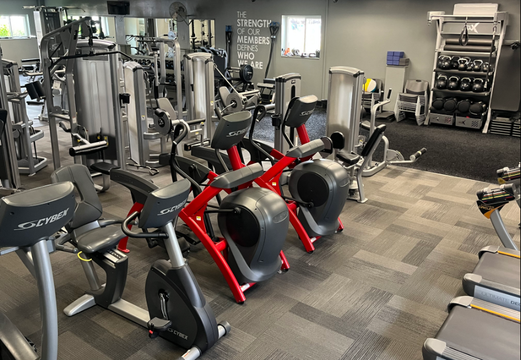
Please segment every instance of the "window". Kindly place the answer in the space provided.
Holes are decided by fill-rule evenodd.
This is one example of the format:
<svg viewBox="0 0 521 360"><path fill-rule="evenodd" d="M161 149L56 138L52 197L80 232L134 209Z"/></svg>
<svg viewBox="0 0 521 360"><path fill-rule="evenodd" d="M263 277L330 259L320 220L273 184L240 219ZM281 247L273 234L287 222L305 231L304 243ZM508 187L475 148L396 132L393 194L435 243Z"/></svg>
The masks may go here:
<svg viewBox="0 0 521 360"><path fill-rule="evenodd" d="M10 16L0 16L0 38L14 38L29 37L30 35L29 31L28 16L26 15L12 15Z"/></svg>
<svg viewBox="0 0 521 360"><path fill-rule="evenodd" d="M94 29L93 35L95 38L99 38L101 34L101 32L103 32L104 38L110 36L109 31L110 31L108 23L108 17L90 16L91 20L90 24ZM69 21L75 21L79 20L83 18L83 16L69 16L66 20L64 17L64 22ZM88 37L88 34L84 35ZM80 29L80 34L81 32L81 27Z"/></svg>
<svg viewBox="0 0 521 360"><path fill-rule="evenodd" d="M322 32L321 31L321 16L282 16L282 56L289 57L293 57L316 58L320 57L321 41Z"/></svg>

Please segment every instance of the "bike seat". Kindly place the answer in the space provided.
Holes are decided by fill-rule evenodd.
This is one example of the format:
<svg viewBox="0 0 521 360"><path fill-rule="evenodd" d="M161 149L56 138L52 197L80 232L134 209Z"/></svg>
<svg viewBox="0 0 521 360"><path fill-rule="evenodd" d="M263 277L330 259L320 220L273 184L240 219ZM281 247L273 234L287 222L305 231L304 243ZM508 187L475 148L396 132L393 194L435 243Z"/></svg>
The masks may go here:
<svg viewBox="0 0 521 360"><path fill-rule="evenodd" d="M342 150L337 153L337 158L347 165L350 165L348 166L354 165L358 163L361 157L360 155L354 153L350 153L346 150Z"/></svg>
<svg viewBox="0 0 521 360"><path fill-rule="evenodd" d="M120 223L94 229L76 237L77 248L84 253L89 254L97 252L102 252L116 246L126 235L122 232Z"/></svg>
<svg viewBox="0 0 521 360"><path fill-rule="evenodd" d="M119 166L114 165L110 163L104 162L99 162L92 164L90 167L91 170L99 172L105 175L110 175L110 172L115 169L119 169Z"/></svg>
<svg viewBox="0 0 521 360"><path fill-rule="evenodd" d="M324 143L321 139L317 139L305 144L300 145L288 150L286 156L294 158L303 158L314 155L314 154L323 150L324 148Z"/></svg>
<svg viewBox="0 0 521 360"><path fill-rule="evenodd" d="M9 319L4 313L0 313L0 341L3 347L7 349L14 359L35 360L39 359L39 357L35 350L29 343L25 337L13 323Z"/></svg>
<svg viewBox="0 0 521 360"><path fill-rule="evenodd" d="M74 192L74 185L70 182L63 182L56 184L48 185L40 188L28 190L4 197L0 201L0 243L0 247L9 247L13 246L24 247L29 247L39 242L43 238L51 236L58 231L69 222L73 215L76 204Z"/></svg>
<svg viewBox="0 0 521 360"><path fill-rule="evenodd" d="M130 172L119 169L115 169L110 171L110 179L126 187L131 192L133 201L142 204L144 204L150 192L158 189L158 186L147 180Z"/></svg>
<svg viewBox="0 0 521 360"><path fill-rule="evenodd" d="M211 184L212 187L223 189L231 189L254 180L262 175L264 171L261 164L256 163L237 170L223 174L214 179L214 180Z"/></svg>

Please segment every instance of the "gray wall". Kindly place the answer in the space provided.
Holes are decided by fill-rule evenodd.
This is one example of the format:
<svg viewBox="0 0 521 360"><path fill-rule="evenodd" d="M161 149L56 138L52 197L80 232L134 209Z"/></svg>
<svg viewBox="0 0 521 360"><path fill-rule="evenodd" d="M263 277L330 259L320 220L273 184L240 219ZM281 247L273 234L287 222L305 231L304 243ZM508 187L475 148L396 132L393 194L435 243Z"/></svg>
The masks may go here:
<svg viewBox="0 0 521 360"><path fill-rule="evenodd" d="M3 52L3 57L20 63L20 59L27 58L32 58L39 57L36 38L32 38L28 39L10 39L0 40L0 46ZM23 9L23 5L36 5L37 1L35 0L22 1L16 0L0 0L0 15L22 15L27 14L29 17L30 30L32 35L35 35L35 28L33 14L32 10Z"/></svg>
<svg viewBox="0 0 521 360"><path fill-rule="evenodd" d="M454 3L467 2L490 2L490 0L460 0L456 1L442 0L433 1L415 0L338 0L337 4L330 0L258 0L254 3L246 0L185 0L189 14L202 18L215 18L217 46L224 47L224 30L226 25L232 25L236 31L237 11L247 11L249 19L266 19L281 22L281 15L321 15L323 20L323 46L321 60L285 58L280 57L280 35L274 54L270 76L291 72L300 72L303 78L302 94L312 93L321 98L327 97L327 69L331 66L343 65L357 67L365 71L367 77L384 78L385 74L386 52L390 50L403 50L411 60L409 78L425 79L430 81L433 63L433 54L436 34L434 26L429 26L427 20L427 12L433 10L443 10L451 14ZM156 17L168 17L168 9L173 0L131 0L131 16ZM499 0L500 10L509 12L509 24L506 39L520 39L520 0ZM70 0L47 0L45 5L59 5L80 6L88 10L91 15L106 15L106 2L99 0L88 1ZM269 47L261 46L255 59L267 62ZM257 70L255 81L261 80L265 71ZM232 64L236 64L237 58L236 51L232 51L231 58ZM269 33L267 29L261 29L261 36L265 36ZM180 33L189 31L181 26ZM236 45L234 36L233 46Z"/></svg>
<svg viewBox="0 0 521 360"><path fill-rule="evenodd" d="M384 0L345 1L339 0L338 4L330 2L328 16L326 66L347 65L363 69L368 77L385 79L386 55L387 51L395 50L404 51L411 61L409 69L409 78L431 80L436 36L436 27L433 23L430 27L427 20L427 12L437 10L452 14L454 3L475 2L491 2L489 1L464 0L452 1L444 0L432 1ZM504 0L499 2L500 10L509 12L509 22L506 39L519 39L520 27L520 0Z"/></svg>

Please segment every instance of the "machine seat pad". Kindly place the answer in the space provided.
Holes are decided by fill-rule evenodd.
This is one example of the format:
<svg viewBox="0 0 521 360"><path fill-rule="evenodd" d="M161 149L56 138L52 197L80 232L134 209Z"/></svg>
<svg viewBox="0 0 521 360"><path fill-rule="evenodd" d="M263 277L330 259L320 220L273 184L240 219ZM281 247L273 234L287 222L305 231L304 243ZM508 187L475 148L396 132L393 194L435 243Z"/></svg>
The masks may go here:
<svg viewBox="0 0 521 360"><path fill-rule="evenodd" d="M305 144L300 145L288 150L286 156L294 158L304 158L315 154L323 150L325 146L324 147L324 143L321 139L317 139Z"/></svg>
<svg viewBox="0 0 521 360"><path fill-rule="evenodd" d="M121 229L121 224L114 224L101 228L97 228L80 235L76 239L78 249L84 253L89 254L109 249L116 246L125 236Z"/></svg>
<svg viewBox="0 0 521 360"><path fill-rule="evenodd" d="M40 359L32 346L30 345L24 336L19 330L9 319L6 315L0 312L0 342L4 345L2 346L6 348L13 354L15 359L34 360Z"/></svg>
<svg viewBox="0 0 521 360"><path fill-rule="evenodd" d="M105 175L110 175L110 172L111 170L119 168L119 166L114 165L110 163L104 162L99 162L92 164L90 167L91 170L99 172Z"/></svg>
<svg viewBox="0 0 521 360"><path fill-rule="evenodd" d="M338 152L336 156L340 160L344 163L350 166L358 163L361 157L361 156L357 154L351 153L345 150L342 150Z"/></svg>
<svg viewBox="0 0 521 360"><path fill-rule="evenodd" d="M252 181L261 176L264 172L261 164L256 163L237 170L223 174L214 179L214 180L211 184L212 187L223 189L231 189Z"/></svg>

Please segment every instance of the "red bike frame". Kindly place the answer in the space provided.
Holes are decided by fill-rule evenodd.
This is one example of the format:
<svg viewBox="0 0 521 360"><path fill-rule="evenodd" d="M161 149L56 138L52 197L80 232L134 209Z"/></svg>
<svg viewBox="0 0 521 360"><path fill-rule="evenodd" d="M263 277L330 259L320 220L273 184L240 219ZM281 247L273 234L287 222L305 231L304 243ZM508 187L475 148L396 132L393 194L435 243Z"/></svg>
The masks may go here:
<svg viewBox="0 0 521 360"><path fill-rule="evenodd" d="M231 192L227 189L223 189L210 186L214 179L219 175L211 171L208 176L209 181L209 185L197 196L181 211L179 216L182 221L185 222L198 238L210 254L222 273L230 288L237 303L243 303L246 299L244 292L256 283L248 283L240 285L227 262L227 249L228 245L226 239L221 237L218 242L214 242L208 235L204 221L204 213L210 200L217 196L222 191ZM280 256L282 262L281 271L287 271L290 267L288 262L282 250ZM128 238L124 238L119 242L118 249L125 252L130 252L127 248ZM135 203L129 213L130 214L136 211L141 211L144 205L139 203ZM247 183L244 187L249 187L252 183ZM128 228L131 229L130 223Z"/></svg>
<svg viewBox="0 0 521 360"><path fill-rule="evenodd" d="M286 167L291 168L295 167L298 163L296 162L297 158L291 158L274 149L270 153L277 161L273 166L260 177L254 180L259 186L273 191L282 196L280 188L280 178L283 172ZM310 253L315 250L313 243L321 236L310 238L302 224L298 219L297 214L298 205L296 201L286 200L290 215L290 221L297 233L307 252ZM244 167L236 147L227 150L234 171L235 170ZM310 139L304 124L296 129L302 144L309 143ZM339 227L337 231L342 231L344 227L339 217ZM307 161L314 156L310 156L300 159L300 161Z"/></svg>

